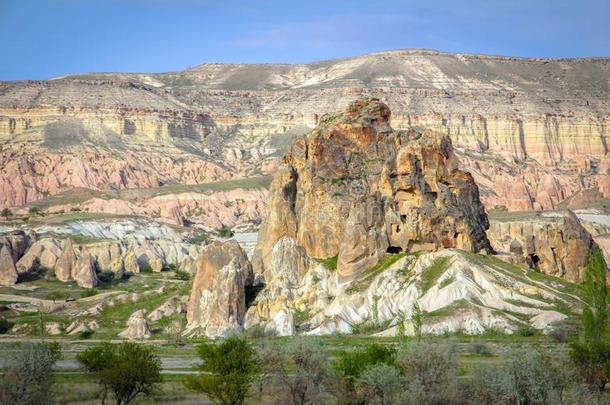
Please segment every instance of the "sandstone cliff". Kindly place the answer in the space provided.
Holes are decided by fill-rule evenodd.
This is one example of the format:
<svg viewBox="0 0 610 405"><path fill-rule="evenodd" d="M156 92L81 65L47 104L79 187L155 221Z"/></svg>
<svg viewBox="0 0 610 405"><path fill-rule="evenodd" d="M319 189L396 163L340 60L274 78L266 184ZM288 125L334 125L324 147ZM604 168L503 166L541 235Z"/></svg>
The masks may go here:
<svg viewBox="0 0 610 405"><path fill-rule="evenodd" d="M262 225L253 259L255 271L262 273L269 267L274 247L279 240L286 236L294 239L308 257L327 258L338 255L338 274L345 278L353 278L374 264L387 253L430 251L455 247L472 251L491 250L485 232L488 226L487 217L480 201L477 187L470 175L458 169L449 137L428 131L422 133L393 131L389 125L390 113L388 107L377 99L363 99L353 103L344 114L323 117L319 126L303 138L295 142L273 182L270 193L269 214Z"/></svg>

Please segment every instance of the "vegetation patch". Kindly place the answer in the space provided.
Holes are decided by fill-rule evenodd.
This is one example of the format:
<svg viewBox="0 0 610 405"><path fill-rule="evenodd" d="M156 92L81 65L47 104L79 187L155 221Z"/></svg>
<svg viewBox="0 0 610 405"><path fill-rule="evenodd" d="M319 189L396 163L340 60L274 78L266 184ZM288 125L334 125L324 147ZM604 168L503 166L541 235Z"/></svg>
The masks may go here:
<svg viewBox="0 0 610 405"><path fill-rule="evenodd" d="M449 265L450 257L440 257L435 259L431 266L423 271L421 275L421 279L420 286L423 293L427 292L447 269Z"/></svg>
<svg viewBox="0 0 610 405"><path fill-rule="evenodd" d="M324 259L320 259L320 263L328 270L331 271L335 271L337 268L338 259L338 255L337 255Z"/></svg>
<svg viewBox="0 0 610 405"><path fill-rule="evenodd" d="M400 253L398 254L387 254L374 266L365 272L360 276L358 280L354 281L346 291L349 294L357 293L366 290L374 278L399 260L407 255L406 253Z"/></svg>

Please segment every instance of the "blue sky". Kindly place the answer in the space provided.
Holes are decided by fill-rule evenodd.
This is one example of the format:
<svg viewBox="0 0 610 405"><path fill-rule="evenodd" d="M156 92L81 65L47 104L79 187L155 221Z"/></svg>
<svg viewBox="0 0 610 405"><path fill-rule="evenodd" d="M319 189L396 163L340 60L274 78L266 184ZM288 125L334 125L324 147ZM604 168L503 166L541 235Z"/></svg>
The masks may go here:
<svg viewBox="0 0 610 405"><path fill-rule="evenodd" d="M454 52L549 57L610 56L610 0L418 0L408 1L386 0L365 0L253 1L247 0L223 1L201 0L0 0L0 80L45 79L65 74L98 71L159 72L183 69L205 62L271 62L294 63L358 55L376 51L400 48L429 48Z"/></svg>

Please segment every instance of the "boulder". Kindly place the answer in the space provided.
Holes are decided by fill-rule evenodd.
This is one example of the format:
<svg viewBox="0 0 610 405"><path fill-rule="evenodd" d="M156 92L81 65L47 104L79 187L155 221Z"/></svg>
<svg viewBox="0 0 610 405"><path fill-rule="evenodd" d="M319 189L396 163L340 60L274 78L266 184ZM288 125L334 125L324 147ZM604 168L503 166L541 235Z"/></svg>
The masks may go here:
<svg viewBox="0 0 610 405"><path fill-rule="evenodd" d="M457 248L472 251L492 251L485 232L489 225L486 213L480 201L478 188L470 174L459 169L450 138L446 135L430 131L396 132L389 126L390 109L377 99L371 98L353 102L344 114L327 115L321 118L319 125L306 136L295 141L274 178L270 193L267 216L261 227L253 258L254 272L264 274L270 265L272 251L277 241L286 236L293 238L298 246L303 247L308 258L328 258L338 255L338 274L345 280L353 279L376 263L385 253L435 251L446 248Z"/></svg>
<svg viewBox="0 0 610 405"><path fill-rule="evenodd" d="M127 322L127 329L120 333L119 336L131 340L149 339L152 335L145 318L146 310L138 310L131 315Z"/></svg>
<svg viewBox="0 0 610 405"><path fill-rule="evenodd" d="M187 312L187 334L200 335L211 337L222 336L237 328L241 328L246 310L245 295L245 287L253 283L253 275L251 266L244 252L235 240L229 240L225 242L216 241L206 247L197 260L197 273L194 279Z"/></svg>

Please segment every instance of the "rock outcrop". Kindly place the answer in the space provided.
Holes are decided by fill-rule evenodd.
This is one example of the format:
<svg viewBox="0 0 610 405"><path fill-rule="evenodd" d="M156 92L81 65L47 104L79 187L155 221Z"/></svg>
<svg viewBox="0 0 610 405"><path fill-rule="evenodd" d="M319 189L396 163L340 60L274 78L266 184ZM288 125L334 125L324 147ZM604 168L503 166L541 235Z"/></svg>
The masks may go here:
<svg viewBox="0 0 610 405"><path fill-rule="evenodd" d="M138 340L151 338L152 334L146 321L145 314L145 310L138 310L131 315L127 322L127 329L126 329L118 335L125 338L131 340Z"/></svg>
<svg viewBox="0 0 610 405"><path fill-rule="evenodd" d="M517 217L512 220L508 214L505 218L493 220L488 233L490 241L496 250L512 255L520 262L529 266L537 268L544 273L578 283L583 282L584 268L588 252L595 244L592 236L581 224L576 215L570 211L537 215L528 215L524 218Z"/></svg>
<svg viewBox="0 0 610 405"><path fill-rule="evenodd" d="M72 277L78 260L77 256L75 253L73 245L71 240L67 239L63 247L62 252L57 261L55 267L55 275L58 280L65 282L69 281Z"/></svg>
<svg viewBox="0 0 610 405"><path fill-rule="evenodd" d="M428 131L395 132L389 127L390 112L387 106L376 99L364 99L353 103L345 114L322 117L321 124L304 138L296 140L272 184L268 216L262 224L253 261L256 273L264 273L270 266L275 244L286 235L303 248L308 257L326 258L338 255L338 274L345 279L352 279L376 263L386 253L430 251L454 247L472 251L491 250L485 231L488 226L487 216L479 199L478 189L471 176L459 168L448 136Z"/></svg>
<svg viewBox="0 0 610 405"><path fill-rule="evenodd" d="M252 285L253 281L252 269L247 257L237 242L232 239L225 242L214 242L204 248L197 260L197 272L194 279L188 306L186 334L213 337L223 336L235 330L241 330L246 310L246 286Z"/></svg>
<svg viewBox="0 0 610 405"><path fill-rule="evenodd" d="M71 270L71 276L76 282L80 287L87 288L92 288L96 286L98 282L97 278L96 273L95 263L93 257L87 252L79 256L74 264Z"/></svg>
<svg viewBox="0 0 610 405"><path fill-rule="evenodd" d="M10 286L15 285L18 279L18 275L17 270L14 263L11 250L10 245L6 244L2 244L0 247L0 285L6 286Z"/></svg>

